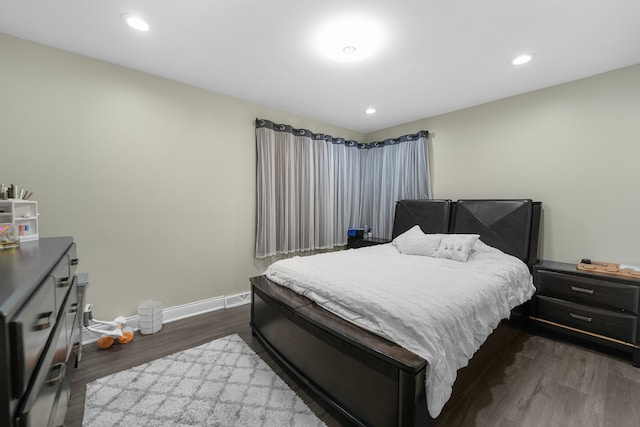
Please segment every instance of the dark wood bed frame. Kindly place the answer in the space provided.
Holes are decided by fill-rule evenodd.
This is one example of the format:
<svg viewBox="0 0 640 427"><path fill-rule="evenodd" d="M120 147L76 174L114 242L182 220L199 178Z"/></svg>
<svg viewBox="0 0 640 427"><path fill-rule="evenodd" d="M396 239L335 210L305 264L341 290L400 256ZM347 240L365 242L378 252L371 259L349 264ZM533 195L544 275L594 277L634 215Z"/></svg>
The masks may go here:
<svg viewBox="0 0 640 427"><path fill-rule="evenodd" d="M264 276L250 278L252 293L251 329L253 333L271 354L290 372L357 425L370 426L434 426L434 420L427 411L425 388L425 360L400 346L358 327L323 309L310 300L271 282ZM484 242L521 259L531 267L537 262L541 203L523 200L404 200L397 203L393 231L393 238L417 224L426 233L478 233ZM523 305L512 311L512 317L527 318L527 307ZM482 357L479 350L473 359Z"/></svg>

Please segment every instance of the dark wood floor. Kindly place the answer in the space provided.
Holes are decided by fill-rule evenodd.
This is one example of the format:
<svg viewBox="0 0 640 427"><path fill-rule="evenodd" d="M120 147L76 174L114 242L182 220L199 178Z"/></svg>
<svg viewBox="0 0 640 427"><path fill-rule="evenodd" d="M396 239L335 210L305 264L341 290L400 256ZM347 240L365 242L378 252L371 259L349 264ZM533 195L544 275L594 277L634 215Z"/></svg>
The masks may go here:
<svg viewBox="0 0 640 427"><path fill-rule="evenodd" d="M626 355L606 353L547 336L533 336L521 330L513 329L507 344L495 359L482 361L482 370L464 385L458 386L437 421L437 427L465 427L566 426L621 427L638 425L640 418L640 369L633 368ZM240 335L289 385L328 426L348 426L349 422L332 408L314 398L313 393L285 373L251 334L249 326L250 306L244 305L165 324L159 333L146 336L137 334L133 342L125 345L114 345L110 350L97 350L95 343L85 346L82 360L74 375L70 405L65 425L69 427L80 427L82 422L86 384L96 379L139 364L234 333Z"/></svg>
<svg viewBox="0 0 640 427"><path fill-rule="evenodd" d="M104 376L142 364L157 358L205 343L234 333L239 335L280 376L329 427L349 425L348 420L330 406L316 400L304 385L298 383L281 368L252 335L249 325L250 315L250 305L244 305L235 308L220 310L186 319L164 324L160 332L152 335L141 335L137 332L133 341L125 345L115 344L108 350L98 350L95 343L86 345L79 366L75 371L72 382L70 404L65 422L65 427L80 427L82 423L86 384Z"/></svg>

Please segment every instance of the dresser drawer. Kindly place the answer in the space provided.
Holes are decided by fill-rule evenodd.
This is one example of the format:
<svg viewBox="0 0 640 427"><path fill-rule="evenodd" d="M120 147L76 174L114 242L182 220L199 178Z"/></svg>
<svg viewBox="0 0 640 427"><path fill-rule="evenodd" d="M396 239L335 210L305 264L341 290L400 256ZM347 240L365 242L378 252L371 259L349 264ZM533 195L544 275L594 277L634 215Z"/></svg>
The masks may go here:
<svg viewBox="0 0 640 427"><path fill-rule="evenodd" d="M51 338L42 357L37 369L34 373L29 385L27 392L19 403L16 415L16 425L30 427L55 427L52 422L55 409L62 393L67 392L66 377L67 365L65 361L66 355L65 314L60 312L55 327L51 334ZM68 303L63 309L68 309Z"/></svg>
<svg viewBox="0 0 640 427"><path fill-rule="evenodd" d="M53 278L47 277L30 300L28 304L23 307L10 323L13 388L13 396L20 396L25 390L56 323L58 313L55 311Z"/></svg>
<svg viewBox="0 0 640 427"><path fill-rule="evenodd" d="M80 344L80 332L81 310L78 292L77 279L74 277L73 283L68 298L66 306L66 318L67 352L69 354L74 344Z"/></svg>
<svg viewBox="0 0 640 427"><path fill-rule="evenodd" d="M550 271L539 270L536 282L536 287L540 295L545 295L578 303L634 313L638 315L638 304L640 293L640 286L630 285L589 277L559 273Z"/></svg>
<svg viewBox="0 0 640 427"><path fill-rule="evenodd" d="M77 268L77 260L75 243L73 244L52 270L50 274L54 278L56 292L55 299L56 301L57 311L59 311L60 307L66 296L72 284L73 277Z"/></svg>
<svg viewBox="0 0 640 427"><path fill-rule="evenodd" d="M563 325L615 339L632 344L636 344L636 340L637 324L638 320L636 316L564 301L549 297L538 295L538 318L551 321Z"/></svg>

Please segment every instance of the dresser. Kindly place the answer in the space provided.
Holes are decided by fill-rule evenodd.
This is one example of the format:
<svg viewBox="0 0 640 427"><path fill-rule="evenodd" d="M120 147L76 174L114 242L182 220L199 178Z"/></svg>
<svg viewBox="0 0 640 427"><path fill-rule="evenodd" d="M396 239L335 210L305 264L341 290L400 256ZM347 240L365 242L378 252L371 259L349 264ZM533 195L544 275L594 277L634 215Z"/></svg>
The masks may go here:
<svg viewBox="0 0 640 427"><path fill-rule="evenodd" d="M640 333L639 316L640 294L640 280L577 270L576 265L549 261L543 261L533 267L534 281L537 291L531 305L531 318L533 331L540 327L550 329L576 337L631 353L634 366L640 366Z"/></svg>
<svg viewBox="0 0 640 427"><path fill-rule="evenodd" d="M82 303L83 293L79 293L75 274L78 262L75 244L72 237L57 237L22 243L18 248L0 250L0 426L17 426L52 427L63 425L69 399L71 376L77 363L80 346Z"/></svg>

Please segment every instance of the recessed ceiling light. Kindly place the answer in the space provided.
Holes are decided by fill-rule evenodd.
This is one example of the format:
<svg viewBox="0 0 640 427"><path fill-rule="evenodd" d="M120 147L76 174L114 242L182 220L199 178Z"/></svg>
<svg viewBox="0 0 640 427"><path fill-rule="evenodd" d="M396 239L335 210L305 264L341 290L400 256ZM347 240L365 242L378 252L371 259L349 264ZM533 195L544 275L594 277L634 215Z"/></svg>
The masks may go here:
<svg viewBox="0 0 640 427"><path fill-rule="evenodd" d="M123 14L121 17L129 26L139 31L149 31L149 26L147 22L139 16L127 14Z"/></svg>
<svg viewBox="0 0 640 427"><path fill-rule="evenodd" d="M376 109L371 107L365 110L365 113L369 115L374 114L376 111Z"/></svg>
<svg viewBox="0 0 640 427"><path fill-rule="evenodd" d="M515 65L521 65L529 62L532 58L532 56L528 54L525 54L521 55L512 60L512 64Z"/></svg>

